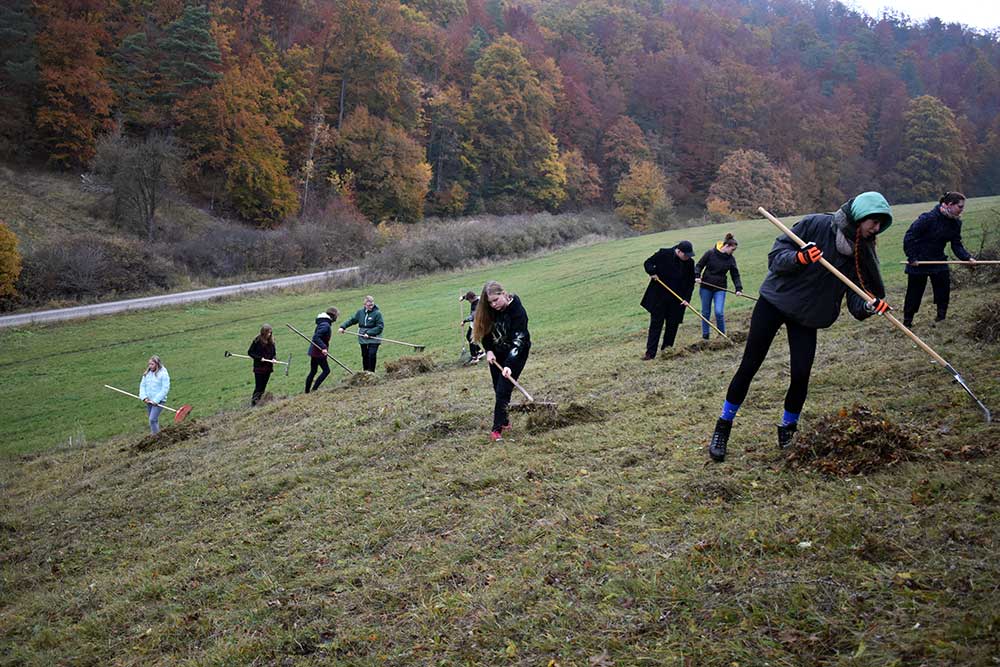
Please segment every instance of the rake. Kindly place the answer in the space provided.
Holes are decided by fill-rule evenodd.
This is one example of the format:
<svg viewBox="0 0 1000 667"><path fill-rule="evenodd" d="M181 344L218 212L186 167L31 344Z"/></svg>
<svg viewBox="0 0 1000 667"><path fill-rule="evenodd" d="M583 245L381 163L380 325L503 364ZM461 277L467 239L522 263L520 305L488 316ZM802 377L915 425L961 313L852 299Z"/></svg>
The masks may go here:
<svg viewBox="0 0 1000 667"><path fill-rule="evenodd" d="M518 405L510 406L510 410L521 412L530 412L540 408L551 409L555 409L556 403L552 402L536 401L528 391L512 377L504 378L509 380L512 384L526 399L527 403ZM503 368L495 359L491 359L490 363L496 367L502 372Z"/></svg>
<svg viewBox="0 0 1000 667"><path fill-rule="evenodd" d="M287 327L319 350L323 351L323 348L320 347L313 341L291 325L286 323L286 327ZM327 357L331 359L346 371L352 375L356 372L353 371L344 364L331 355L330 355L327 349Z"/></svg>
<svg viewBox="0 0 1000 667"><path fill-rule="evenodd" d="M700 284L716 289L720 290L755 301L759 300L755 297L716 285L701 280Z"/></svg>
<svg viewBox="0 0 1000 667"><path fill-rule="evenodd" d="M289 376L290 364L292 356L290 353L287 362L280 361L275 359L263 359L261 360L270 363L283 365L286 367L285 376ZM233 357L245 359L253 359L253 357L229 352L225 350L224 357Z"/></svg>
<svg viewBox="0 0 1000 667"><path fill-rule="evenodd" d="M987 423L991 423L991 413L985 405L972 391L960 374L955 368L891 314L890 309L881 314L891 323L910 338L939 364L947 370L984 412ZM867 302L873 298L842 273L827 260L821 256L818 261L850 289ZM806 246L805 242L786 226L761 206L757 210L783 232L800 247Z"/></svg>
<svg viewBox="0 0 1000 667"><path fill-rule="evenodd" d="M181 423L192 409L192 406L188 404L183 405L178 410L159 403L156 403L157 406L175 413L174 418L174 423ZM139 400L145 403L145 400L134 394L105 384L104 387Z"/></svg>
<svg viewBox="0 0 1000 667"><path fill-rule="evenodd" d="M382 342L386 342L399 344L411 347L419 352L424 350L426 346L424 345L419 345L401 341L385 338L377 337L359 333L357 332L344 330L343 333L352 334L362 339L369 340L374 340Z"/></svg>
<svg viewBox="0 0 1000 667"><path fill-rule="evenodd" d="M996 265L1000 264L1000 260L978 260L974 261L946 260L930 260L928 261L913 261L915 262L900 261L901 264L907 264L912 266L923 265L965 265L969 266L984 265Z"/></svg>
<svg viewBox="0 0 1000 667"><path fill-rule="evenodd" d="M711 321L706 318L672 289L657 276L653 274L652 278L668 291L704 322L710 326L720 335L732 343L731 339L715 325Z"/></svg>

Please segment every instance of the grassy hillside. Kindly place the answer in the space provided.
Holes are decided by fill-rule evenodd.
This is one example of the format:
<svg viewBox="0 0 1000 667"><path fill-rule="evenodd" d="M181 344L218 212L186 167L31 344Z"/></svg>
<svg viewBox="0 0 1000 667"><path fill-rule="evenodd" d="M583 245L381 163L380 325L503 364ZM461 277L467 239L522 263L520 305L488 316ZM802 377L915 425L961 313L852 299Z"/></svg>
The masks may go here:
<svg viewBox="0 0 1000 667"><path fill-rule="evenodd" d="M915 440L917 459L868 476L836 478L785 469L773 441L787 378L787 347L780 335L738 419L727 464L707 465L705 446L741 348L685 349L701 335L693 317L686 317L675 353L640 363L647 318L637 304L646 280L640 264L656 247L689 237L699 252L729 229L741 240L737 256L748 292L759 286L774 228L758 220L601 244L467 273L335 293L274 296L0 333L5 391L0 418L7 463L0 474L0 660L4 664L281 664L741 665L860 664L988 665L997 654L998 434L950 377L883 322L843 319L822 334L803 425L857 402L880 410ZM491 396L486 368L456 365L461 344L457 295L494 276L523 297L535 345L522 381L537 397L558 402L565 425L514 415L514 436L495 446L486 442ZM374 294L387 319L386 336L428 344L435 371L358 387L335 376L316 394L301 396L305 343L282 331L285 321L308 330L315 313L331 304L352 311L366 292ZM919 333L959 370L988 405L1000 410L1000 353L965 336L970 310L995 295L984 289L955 293L952 318L933 328L921 317ZM160 353L173 376L172 402L196 405L189 430L148 443L142 407L101 388L106 381L134 391L145 357ZM280 399L252 412L238 411L253 387L248 366L222 356L225 349L242 352L262 320L275 324L280 354L295 353L291 378L274 375L271 389ZM902 302L901 238L908 222L926 206L901 206L880 247L893 304ZM354 368L360 365L354 337L336 337L333 352ZM969 201L967 238L977 246L976 220L997 199ZM750 302L730 297L730 331L744 330ZM409 351L385 345L379 361L398 359Z"/></svg>

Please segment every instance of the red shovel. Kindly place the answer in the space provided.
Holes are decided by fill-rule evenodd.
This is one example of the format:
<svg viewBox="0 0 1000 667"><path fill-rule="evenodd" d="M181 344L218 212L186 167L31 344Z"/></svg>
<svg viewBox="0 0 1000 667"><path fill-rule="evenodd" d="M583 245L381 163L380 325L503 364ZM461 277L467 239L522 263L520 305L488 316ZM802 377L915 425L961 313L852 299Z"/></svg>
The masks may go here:
<svg viewBox="0 0 1000 667"><path fill-rule="evenodd" d="M192 410L192 406L188 404L182 405L181 409L175 409L159 403L157 405L162 408L171 411L175 413L174 420L175 423L179 423L183 421L187 415ZM134 398L144 402L139 396L105 384L104 386L109 389Z"/></svg>

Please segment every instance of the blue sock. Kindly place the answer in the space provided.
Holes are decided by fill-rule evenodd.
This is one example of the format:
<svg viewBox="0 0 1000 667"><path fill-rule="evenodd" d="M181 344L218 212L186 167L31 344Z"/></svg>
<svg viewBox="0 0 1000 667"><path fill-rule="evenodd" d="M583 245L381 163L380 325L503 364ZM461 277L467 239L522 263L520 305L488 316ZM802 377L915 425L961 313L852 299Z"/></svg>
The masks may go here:
<svg viewBox="0 0 1000 667"><path fill-rule="evenodd" d="M720 417L728 421L733 421L740 407L740 404L733 404L725 400Z"/></svg>
<svg viewBox="0 0 1000 667"><path fill-rule="evenodd" d="M800 413L792 413L786 410L784 410L782 418L781 425L785 427L796 424L799 421Z"/></svg>

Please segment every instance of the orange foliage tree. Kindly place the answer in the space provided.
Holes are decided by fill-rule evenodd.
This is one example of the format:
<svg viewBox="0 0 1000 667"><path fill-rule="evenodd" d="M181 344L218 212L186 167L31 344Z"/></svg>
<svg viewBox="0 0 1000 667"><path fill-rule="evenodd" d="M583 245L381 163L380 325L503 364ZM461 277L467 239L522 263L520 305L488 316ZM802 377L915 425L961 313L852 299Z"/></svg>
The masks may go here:
<svg viewBox="0 0 1000 667"><path fill-rule="evenodd" d="M15 287L22 269L21 256L17 249L18 240L16 235L4 222L0 220L0 297L5 298L14 297L17 293Z"/></svg>

